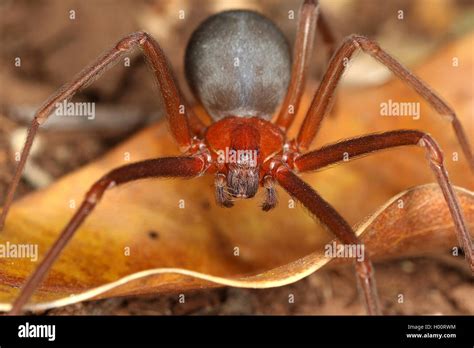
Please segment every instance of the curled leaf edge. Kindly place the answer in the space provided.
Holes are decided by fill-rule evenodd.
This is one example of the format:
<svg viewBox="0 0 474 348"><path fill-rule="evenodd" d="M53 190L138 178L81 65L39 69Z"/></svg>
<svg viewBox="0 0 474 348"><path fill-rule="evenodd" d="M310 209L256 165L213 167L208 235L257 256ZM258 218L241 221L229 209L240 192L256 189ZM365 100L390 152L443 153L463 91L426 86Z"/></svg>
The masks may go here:
<svg viewBox="0 0 474 348"><path fill-rule="evenodd" d="M100 298L106 298L106 294L110 291L133 281L162 274L175 274L204 281L219 286L229 286L239 288L243 288L264 289L285 286L296 282L312 274L330 262L332 258L324 256L319 250L286 264L258 274L237 278L216 276L182 268L155 268L133 273L118 279L118 280L101 285L80 293L50 301L29 304L25 306L25 310L34 311L42 311ZM357 225L356 236L362 236L367 229L382 213L387 208L402 197L416 190L433 187L440 187L435 183L431 183L413 187L403 191L391 198L382 205L362 223ZM275 277L272 279L272 274L278 274L280 270L292 268L293 265L298 263L304 265L299 267L299 271L289 276L281 278ZM455 190L463 192L474 198L474 192L458 186L454 186ZM11 303L0 303L0 311L9 311L11 308ZM269 279L271 279L263 281L260 279ZM337 240L333 239L330 243Z"/></svg>

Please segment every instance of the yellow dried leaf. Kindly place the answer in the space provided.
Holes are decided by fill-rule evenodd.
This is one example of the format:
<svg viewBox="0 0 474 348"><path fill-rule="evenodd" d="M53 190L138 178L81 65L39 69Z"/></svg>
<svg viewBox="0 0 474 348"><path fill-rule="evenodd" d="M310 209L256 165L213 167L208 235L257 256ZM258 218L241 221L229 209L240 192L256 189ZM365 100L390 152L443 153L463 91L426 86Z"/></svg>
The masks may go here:
<svg viewBox="0 0 474 348"><path fill-rule="evenodd" d="M215 207L213 195L213 178L206 176L190 180L147 180L122 186L109 191L64 251L27 307L34 310L45 309L93 298L191 289L223 285L260 288L289 284L313 272L330 261L324 257L324 246L333 239L332 235L316 224L300 206L292 207L290 197L280 189L280 205L273 211L265 213L258 208L260 196L250 201L239 201L232 210ZM353 224L370 215L357 230L367 244L367 251L377 259L437 252L450 249L457 244L452 221L440 192L434 184L422 186L403 192L409 187L434 181L421 148L406 148L390 151L303 177L312 185ZM164 124L160 123L142 131L95 162L63 178L48 188L20 199L12 208L4 230L0 235L0 245L15 244L38 245L40 256L44 254L72 215L90 185L110 169L133 161L178 153ZM451 160L460 149L448 124L423 102L420 120L380 117L380 103L390 99L403 101L420 100L417 95L397 80L384 86L357 91L341 90L336 114L325 122L316 144L322 144L355 135L398 128L416 128L429 131L444 149L451 178L456 185L472 189L472 176L461 153L458 161ZM469 135L473 135L472 113L474 100L470 83L465 81L473 69L472 50L473 34L448 47L418 70L419 74L455 107ZM0 258L0 310L8 310L20 287L38 264L26 258ZM474 194L468 190L456 188L471 231L474 223ZM449 64L454 55L464 63L456 68ZM312 95L308 92L303 103L307 106ZM450 79L449 87L443 79L448 74Z"/></svg>

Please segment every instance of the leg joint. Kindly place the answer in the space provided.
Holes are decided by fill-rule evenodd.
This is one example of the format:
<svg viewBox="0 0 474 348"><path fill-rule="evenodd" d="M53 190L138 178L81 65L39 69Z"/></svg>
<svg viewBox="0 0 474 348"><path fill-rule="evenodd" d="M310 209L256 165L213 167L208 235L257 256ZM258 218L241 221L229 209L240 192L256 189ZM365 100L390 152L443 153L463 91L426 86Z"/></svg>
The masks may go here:
<svg viewBox="0 0 474 348"><path fill-rule="evenodd" d="M379 45L374 41L370 39L365 36L356 34L353 34L348 37L348 41L352 41L353 44L360 48L364 51L372 55L376 54L381 50Z"/></svg>
<svg viewBox="0 0 474 348"><path fill-rule="evenodd" d="M427 133L423 133L423 135L419 141L418 142L418 146L425 148L427 152L427 156L431 163L435 164L435 165L439 166L443 165L443 154L441 149L435 140Z"/></svg>
<svg viewBox="0 0 474 348"><path fill-rule="evenodd" d="M146 41L150 40L150 36L147 32L143 31L139 31L131 34L127 36L118 42L116 46L116 49L120 51L127 51L133 48L138 45L142 46Z"/></svg>
<svg viewBox="0 0 474 348"><path fill-rule="evenodd" d="M364 278L370 278L373 274L373 268L371 262L366 260L362 260L364 261L356 261L355 263L355 267L357 274L358 274Z"/></svg>

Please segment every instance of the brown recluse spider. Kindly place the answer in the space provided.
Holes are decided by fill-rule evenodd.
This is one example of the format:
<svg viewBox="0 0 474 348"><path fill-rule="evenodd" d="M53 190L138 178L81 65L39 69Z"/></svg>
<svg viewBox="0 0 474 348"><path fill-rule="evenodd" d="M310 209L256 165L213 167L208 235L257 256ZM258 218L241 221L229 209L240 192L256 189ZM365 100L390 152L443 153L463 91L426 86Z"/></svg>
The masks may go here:
<svg viewBox="0 0 474 348"><path fill-rule="evenodd" d="M170 130L183 156L151 159L119 167L104 175L89 189L81 205L37 268L24 285L9 314L18 314L41 282L62 250L97 204L106 190L128 182L151 177L196 177L206 174L215 174L215 192L217 204L230 208L235 198L252 198L260 186L264 187L266 195L261 209L268 211L276 205L275 185L279 184L292 196L301 203L343 243L353 245L361 242L345 219L311 187L298 177L298 173L318 170L341 161L348 155L351 159L385 149L409 145L419 146L425 149L430 166L440 186L455 224L458 242L463 249L470 268L474 271L473 246L466 222L444 165L442 151L430 135L419 130L399 130L367 135L342 141L306 153L330 109L336 87L345 69L346 62L358 48L386 65L396 76L416 90L437 112L450 120L470 168L474 170L474 159L467 138L455 113L435 92L371 40L363 36L353 35L347 36L337 50L333 49L334 38L315 1L305 0L300 11L292 64L288 45L282 33L270 20L252 11L226 11L213 16L204 21L193 34L187 48L185 62L187 79L196 98L214 121L208 127L188 108L174 80L166 58L158 43L147 32L137 32L127 36L51 96L36 113L29 130L14 177L8 192L0 220L0 229L4 222L37 130L55 109L57 104L69 99L79 90L97 78L126 54L140 47L151 66L163 98ZM286 139L286 133L298 111L311 55L316 28L320 31L332 57L296 138L291 140ZM377 296L371 261L367 257L354 263L368 314L380 314L381 310ZM271 117L283 99L281 110L273 123Z"/></svg>

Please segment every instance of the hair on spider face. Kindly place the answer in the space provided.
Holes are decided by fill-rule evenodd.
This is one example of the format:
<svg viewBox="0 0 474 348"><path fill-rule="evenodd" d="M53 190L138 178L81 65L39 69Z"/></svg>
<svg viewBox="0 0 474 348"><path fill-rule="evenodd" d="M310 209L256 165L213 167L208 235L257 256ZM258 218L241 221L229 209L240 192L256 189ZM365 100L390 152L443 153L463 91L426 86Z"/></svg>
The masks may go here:
<svg viewBox="0 0 474 348"><path fill-rule="evenodd" d="M258 166L251 166L247 164L232 164L228 166L227 184L229 191L230 195L237 198L241 198L245 199L254 197L257 192L259 185L259 172L260 170Z"/></svg>

